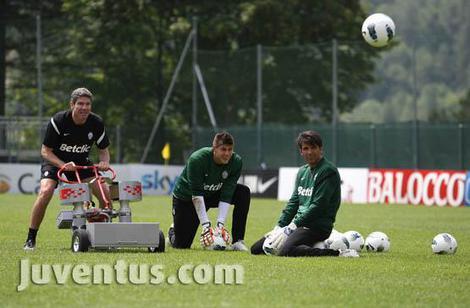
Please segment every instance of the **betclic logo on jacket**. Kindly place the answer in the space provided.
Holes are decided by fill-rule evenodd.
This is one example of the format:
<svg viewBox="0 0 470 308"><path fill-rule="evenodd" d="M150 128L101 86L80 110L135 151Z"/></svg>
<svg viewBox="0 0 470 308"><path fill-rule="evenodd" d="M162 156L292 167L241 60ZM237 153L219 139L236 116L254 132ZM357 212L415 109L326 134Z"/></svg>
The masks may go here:
<svg viewBox="0 0 470 308"><path fill-rule="evenodd" d="M312 195L313 191L313 187L308 188L304 188L301 186L299 186L297 190L298 194L298 195L303 196L311 197L310 196Z"/></svg>
<svg viewBox="0 0 470 308"><path fill-rule="evenodd" d="M61 143L59 150L64 152L73 153L86 153L90 151L91 148L92 147L86 144L79 146L76 145L72 146L71 146L64 143L62 145Z"/></svg>
<svg viewBox="0 0 470 308"><path fill-rule="evenodd" d="M209 191L217 191L221 189L223 185L223 183L221 182L217 184L206 185L208 184L206 184L203 186L204 190Z"/></svg>

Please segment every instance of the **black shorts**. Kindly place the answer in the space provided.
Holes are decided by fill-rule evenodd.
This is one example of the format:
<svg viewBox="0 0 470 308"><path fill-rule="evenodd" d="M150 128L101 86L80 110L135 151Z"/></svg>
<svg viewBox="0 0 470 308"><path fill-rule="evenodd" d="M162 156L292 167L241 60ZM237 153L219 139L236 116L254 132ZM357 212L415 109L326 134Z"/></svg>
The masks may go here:
<svg viewBox="0 0 470 308"><path fill-rule="evenodd" d="M45 178L54 180L57 182L59 182L57 175L59 168L55 166L48 162L43 162L41 166L41 179L45 179ZM95 175L93 170L91 169L80 169L82 170L78 170L79 176L82 181L87 178L94 177ZM67 171L69 172L64 172L63 175L70 181L77 181L76 175L75 172L73 172ZM91 164L85 164L88 165L93 165Z"/></svg>

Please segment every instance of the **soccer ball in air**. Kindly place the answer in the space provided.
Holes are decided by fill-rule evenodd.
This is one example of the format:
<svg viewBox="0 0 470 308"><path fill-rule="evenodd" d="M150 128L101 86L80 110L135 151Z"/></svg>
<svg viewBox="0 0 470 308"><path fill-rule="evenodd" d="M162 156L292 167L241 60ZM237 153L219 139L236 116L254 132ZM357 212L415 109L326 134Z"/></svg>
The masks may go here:
<svg viewBox="0 0 470 308"><path fill-rule="evenodd" d="M454 254L457 250L457 242L456 240L453 236L448 233L440 233L433 238L432 244L431 246L433 253L440 254Z"/></svg>
<svg viewBox="0 0 470 308"><path fill-rule="evenodd" d="M364 239L362 235L359 232L355 231L348 231L343 234L349 242L350 248L355 250L358 252L360 252L364 246Z"/></svg>
<svg viewBox="0 0 470 308"><path fill-rule="evenodd" d="M380 13L376 13L371 15L364 20L362 27L362 34L364 38L367 43L374 47L384 47L392 40L395 35L395 25L392 19L388 16L384 14Z"/></svg>
<svg viewBox="0 0 470 308"><path fill-rule="evenodd" d="M385 252L389 250L390 248L390 241L388 237L385 233L377 231L368 235L365 241L365 246L368 251L377 252Z"/></svg>

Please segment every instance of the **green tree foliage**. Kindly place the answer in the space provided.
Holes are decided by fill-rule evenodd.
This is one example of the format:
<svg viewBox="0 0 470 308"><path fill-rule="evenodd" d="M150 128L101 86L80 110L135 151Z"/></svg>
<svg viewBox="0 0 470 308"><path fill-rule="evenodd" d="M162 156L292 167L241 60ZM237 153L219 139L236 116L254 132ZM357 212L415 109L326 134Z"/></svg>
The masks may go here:
<svg viewBox="0 0 470 308"><path fill-rule="evenodd" d="M113 1L109 0L47 0L35 2L16 0L9 3L15 13L8 23L7 51L10 62L8 97L10 114L36 115L37 109L35 63L35 17L40 11L43 22L43 55L45 107L44 114L50 114L66 107L70 90L80 86L87 86L95 92L94 110L104 118L110 128L120 124L125 155L124 161L138 161L140 157L187 36L194 16L198 17L198 37L199 61L214 109L220 126L254 123L256 118L256 44L263 44L264 104L263 116L266 122L297 123L315 120L328 121L331 116L331 40L337 38L339 67L338 80L341 92L338 99L340 110L347 111L355 106L358 93L373 80L373 61L380 51L363 44L358 30L365 15L358 1L325 1L277 0L180 2L140 0ZM148 162L162 161L159 154L165 140L179 140L178 144L172 144L173 151L179 154L190 147L192 71L189 57L181 74L164 121L164 129L159 131L159 141L153 145ZM199 113L202 125L207 124L204 107L199 93ZM172 156L172 162L182 162L183 156Z"/></svg>
<svg viewBox="0 0 470 308"><path fill-rule="evenodd" d="M361 40L359 28L365 15L357 1L272 1L261 0L240 3L211 1L193 8L199 19L199 63L206 79L209 96L213 98L215 113L223 125L254 124L256 117L256 50L253 46L258 44L262 45L263 87L263 119L267 122L294 123L310 121L316 119L327 121L331 119L331 111L332 39L337 39L339 48L338 55L339 60L338 83L344 94L339 97L339 110L350 110L355 106L357 94L364 89L367 83L372 82L373 59L377 56L379 50L369 48L364 44L356 44ZM227 50L225 54L211 52L215 47ZM198 112L204 115L204 109Z"/></svg>
<svg viewBox="0 0 470 308"><path fill-rule="evenodd" d="M470 118L470 89L469 89L464 97L460 99L459 103L460 107L459 112L457 115L458 119L461 121L463 121L468 122Z"/></svg>
<svg viewBox="0 0 470 308"><path fill-rule="evenodd" d="M6 70L5 54L6 46L5 47L6 40L6 18L7 14L6 9L7 9L6 0L0 0L0 116L5 115L5 92Z"/></svg>
<svg viewBox="0 0 470 308"><path fill-rule="evenodd" d="M43 57L44 69L47 75L47 63L52 59L56 60L56 54L55 50L57 40L60 40L63 26L58 20L61 15L60 9L62 1L50 0L38 1L10 0L6 2L6 18L5 22L6 26L5 54L6 76L6 102L6 115L37 115L38 109L37 91L36 64L36 19L39 14L42 16L42 32L46 34L43 38ZM48 91L45 92L46 108L45 112L47 115L47 107L53 106L55 102L54 94ZM51 78L58 78L50 75L42 79L47 82ZM49 20L45 24L44 20Z"/></svg>

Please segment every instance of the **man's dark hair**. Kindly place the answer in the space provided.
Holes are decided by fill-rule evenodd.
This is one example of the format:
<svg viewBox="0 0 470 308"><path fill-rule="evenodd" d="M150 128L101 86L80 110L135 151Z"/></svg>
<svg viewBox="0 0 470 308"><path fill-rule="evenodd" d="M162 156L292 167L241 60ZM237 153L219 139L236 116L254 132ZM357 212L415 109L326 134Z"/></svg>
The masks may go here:
<svg viewBox="0 0 470 308"><path fill-rule="evenodd" d="M232 135L225 131L224 131L217 133L214 137L213 142L212 144L214 148L218 147L222 145L233 145L234 143L234 139Z"/></svg>
<svg viewBox="0 0 470 308"><path fill-rule="evenodd" d="M71 102L74 103L77 101L79 97L88 97L91 101L93 98L92 92L87 89L82 87L83 88L78 88L74 90L73 91L71 94Z"/></svg>
<svg viewBox="0 0 470 308"><path fill-rule="evenodd" d="M305 131L300 133L297 138L297 143L300 149L302 148L302 144L305 143L311 146L317 146L321 148L323 145L322 139L320 134L319 133L315 131L309 130L310 131Z"/></svg>

